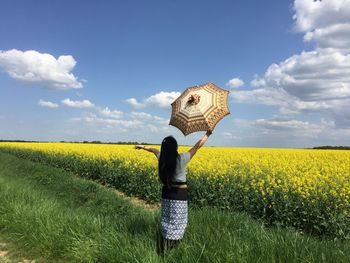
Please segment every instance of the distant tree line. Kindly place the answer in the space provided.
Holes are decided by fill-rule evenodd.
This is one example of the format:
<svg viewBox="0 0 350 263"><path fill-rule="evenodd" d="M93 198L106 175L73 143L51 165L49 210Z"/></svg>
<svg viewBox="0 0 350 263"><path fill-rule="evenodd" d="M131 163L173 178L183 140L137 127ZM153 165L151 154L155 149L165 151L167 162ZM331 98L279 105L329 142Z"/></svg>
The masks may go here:
<svg viewBox="0 0 350 263"><path fill-rule="evenodd" d="M97 140L92 141L88 141L84 140L85 141L60 141L60 143L81 143L88 144L86 143L93 144L109 144L128 145L139 145L137 144L146 145L158 145L144 142L131 141L127 142L120 141L116 142L104 142ZM319 146L311 148L306 148L309 149L324 149L343 150L350 150L350 146ZM21 140L6 140L0 139L0 142L30 142L43 143L47 143L51 141L41 141Z"/></svg>
<svg viewBox="0 0 350 263"><path fill-rule="evenodd" d="M350 150L350 146L319 146L317 147L313 147L313 149L328 149L343 150Z"/></svg>
<svg viewBox="0 0 350 263"><path fill-rule="evenodd" d="M114 144L131 145L136 145L140 144L145 145L150 145L150 143L140 142L142 143L140 143L136 141L122 142L124 141L113 142L109 142L93 141L83 141L82 143L99 144ZM73 142L76 143L81 143L79 142ZM66 141L62 141L60 142L64 142Z"/></svg>
<svg viewBox="0 0 350 263"><path fill-rule="evenodd" d="M85 143L96 144L114 144L131 145L135 145L139 144L146 145L151 145L150 143L142 142L140 143L136 141L122 142L124 141L112 142L104 142L96 140L92 141L88 141L84 140L86 141L60 141L60 143L82 143L87 144ZM0 142L31 142L42 143L51 142L49 141L40 141L22 140L1 140L0 138Z"/></svg>
<svg viewBox="0 0 350 263"><path fill-rule="evenodd" d="M0 142L37 142L37 141L23 140L4 140L0 139ZM44 142L43 140L42 142Z"/></svg>

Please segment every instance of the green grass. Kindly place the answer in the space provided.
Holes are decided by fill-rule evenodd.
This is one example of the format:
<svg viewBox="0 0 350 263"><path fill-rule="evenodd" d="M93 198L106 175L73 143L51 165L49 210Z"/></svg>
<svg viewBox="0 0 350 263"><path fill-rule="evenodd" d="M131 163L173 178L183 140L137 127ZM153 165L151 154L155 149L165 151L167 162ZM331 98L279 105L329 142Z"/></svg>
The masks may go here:
<svg viewBox="0 0 350 263"><path fill-rule="evenodd" d="M159 234L159 211L143 209L118 196L111 190L90 181L80 179L62 170L20 159L7 154L0 153L0 236L8 242L27 258L41 262L237 262L350 262L350 243L328 240L320 240L288 229L269 229L245 214L224 212L208 208L204 208L200 210L190 209L189 225L182 243L165 258L157 255L157 238Z"/></svg>

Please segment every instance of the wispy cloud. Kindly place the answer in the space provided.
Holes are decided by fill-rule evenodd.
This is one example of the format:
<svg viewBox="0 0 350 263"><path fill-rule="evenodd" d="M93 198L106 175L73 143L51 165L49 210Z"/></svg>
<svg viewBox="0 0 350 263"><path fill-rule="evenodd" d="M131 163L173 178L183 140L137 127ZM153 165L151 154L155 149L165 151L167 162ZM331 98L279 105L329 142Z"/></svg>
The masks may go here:
<svg viewBox="0 0 350 263"><path fill-rule="evenodd" d="M166 92L162 91L149 97L144 99L143 100L142 102L138 102L136 98L130 98L126 100L131 106L137 109L145 108L146 107L150 106L154 106L163 108L170 107L170 104L177 98L182 94L178 92Z"/></svg>
<svg viewBox="0 0 350 263"><path fill-rule="evenodd" d="M337 127L334 121L322 119L319 121L302 121L291 118L286 118L277 117L273 118L249 119L234 119L232 129L224 134L222 139L232 142L236 145L248 146L271 147L310 147L320 145L333 145L340 141L347 141L350 134L350 128L341 128Z"/></svg>
<svg viewBox="0 0 350 263"><path fill-rule="evenodd" d="M236 77L237 78L234 78L230 80L226 83L226 85L232 88L236 88L240 87L244 85L244 83L241 79Z"/></svg>
<svg viewBox="0 0 350 263"><path fill-rule="evenodd" d="M36 85L50 89L65 90L81 88L83 87L82 83L71 73L76 64L75 59L70 55L63 55L56 58L50 54L38 52L34 50L22 51L13 49L6 51L0 51L0 68L12 78L31 85Z"/></svg>
<svg viewBox="0 0 350 263"><path fill-rule="evenodd" d="M95 105L88 100L76 101L71 100L68 98L65 99L61 101L63 105L70 107L77 108L93 108L94 106Z"/></svg>
<svg viewBox="0 0 350 263"><path fill-rule="evenodd" d="M116 110L111 110L107 107L103 108L99 108L98 111L102 116L112 118L118 119L122 117L123 116L123 112Z"/></svg>
<svg viewBox="0 0 350 263"><path fill-rule="evenodd" d="M38 103L39 106L53 109L56 108L57 108L60 106L56 103L52 103L54 102L47 101L40 99Z"/></svg>
<svg viewBox="0 0 350 263"><path fill-rule="evenodd" d="M99 124L117 126L122 126L126 128L138 127L144 124L143 123L143 122L139 120L123 120L108 118L102 118L97 116L97 115L91 113L86 116L76 118L72 118L71 121L76 122L82 122L92 124Z"/></svg>
<svg viewBox="0 0 350 263"><path fill-rule="evenodd" d="M136 119L147 121L151 121L158 124L164 125L168 125L169 123L169 119L167 119L154 115L148 114L150 113L142 112L131 112L130 116Z"/></svg>
<svg viewBox="0 0 350 263"><path fill-rule="evenodd" d="M311 41L316 43L319 48L333 48L350 51L350 15L349 17L350 9L350 1L347 0L343 1L338 0L316 1L295 0L294 4L295 16L294 14L295 26L297 31L305 33L304 40L309 42Z"/></svg>
<svg viewBox="0 0 350 263"><path fill-rule="evenodd" d="M225 131L227 132L222 132L223 139L230 140L236 140L241 138L237 136L236 136L231 132L229 132Z"/></svg>
<svg viewBox="0 0 350 263"><path fill-rule="evenodd" d="M256 77L250 84L257 89L237 92L230 94L235 101L246 103L256 103L278 107L281 114L298 114L306 112L324 112L331 113L337 125L350 125L350 117L344 121L344 116L350 116L350 112L350 108L343 105L350 105L350 1L329 0L325 1L313 1L295 0L294 5L295 13L294 17L296 30L303 33L305 41L312 41L317 45L314 50L301 52L290 57L279 63L272 63L261 78Z"/></svg>

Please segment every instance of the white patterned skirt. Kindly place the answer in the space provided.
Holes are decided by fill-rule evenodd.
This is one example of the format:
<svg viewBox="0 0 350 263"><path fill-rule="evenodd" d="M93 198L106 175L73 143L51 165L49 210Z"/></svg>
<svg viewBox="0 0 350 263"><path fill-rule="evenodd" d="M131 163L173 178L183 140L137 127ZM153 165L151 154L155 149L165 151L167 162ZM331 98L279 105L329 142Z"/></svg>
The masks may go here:
<svg viewBox="0 0 350 263"><path fill-rule="evenodd" d="M164 239L173 240L179 240L183 238L187 224L188 220L188 205L187 200L178 200L168 199L162 198L161 205L161 227L162 235Z"/></svg>

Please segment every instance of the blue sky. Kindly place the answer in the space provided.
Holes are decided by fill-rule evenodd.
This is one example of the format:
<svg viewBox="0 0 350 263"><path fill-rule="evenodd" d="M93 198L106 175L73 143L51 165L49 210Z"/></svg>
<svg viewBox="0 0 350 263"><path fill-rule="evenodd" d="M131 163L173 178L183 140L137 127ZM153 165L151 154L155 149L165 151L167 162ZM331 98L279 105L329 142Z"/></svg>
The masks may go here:
<svg viewBox="0 0 350 263"><path fill-rule="evenodd" d="M319 145L350 145L350 112L347 108L350 96L350 36L350 1L316 1L311 0L279 1L162 1L27 1L2 1L0 16L0 139L50 140L54 141L65 140L139 141L157 143L165 136L173 134L181 144L193 144L203 133L196 133L185 137L175 128L167 124L170 116L170 104L186 87L211 82L230 91L229 105L232 113L219 123L209 141L208 145L248 147L307 147Z"/></svg>

